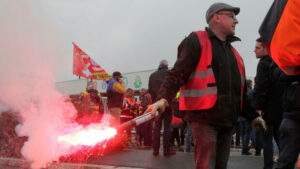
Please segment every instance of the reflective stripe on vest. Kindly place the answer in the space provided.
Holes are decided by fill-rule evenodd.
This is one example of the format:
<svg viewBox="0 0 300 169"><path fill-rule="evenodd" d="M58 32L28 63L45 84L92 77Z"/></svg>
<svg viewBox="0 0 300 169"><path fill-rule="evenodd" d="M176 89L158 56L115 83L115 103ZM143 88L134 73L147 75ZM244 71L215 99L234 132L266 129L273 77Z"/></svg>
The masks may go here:
<svg viewBox="0 0 300 169"><path fill-rule="evenodd" d="M148 101L147 105L151 105L152 103L151 95L148 93L144 95L147 97Z"/></svg>
<svg viewBox="0 0 300 169"><path fill-rule="evenodd" d="M99 105L91 105L91 103L89 107L91 111L93 114L99 114Z"/></svg>
<svg viewBox="0 0 300 169"><path fill-rule="evenodd" d="M200 42L201 48L201 54L199 62L194 72L190 76L188 82L183 86L182 86L180 90L179 107L180 110L199 110L208 109L212 108L215 104L217 99L217 91L216 82L211 64L212 64L212 51L211 42L206 31L197 31L196 33ZM235 49L232 46L232 50L236 58L242 82L241 89L243 92L245 78L244 65L242 59Z"/></svg>

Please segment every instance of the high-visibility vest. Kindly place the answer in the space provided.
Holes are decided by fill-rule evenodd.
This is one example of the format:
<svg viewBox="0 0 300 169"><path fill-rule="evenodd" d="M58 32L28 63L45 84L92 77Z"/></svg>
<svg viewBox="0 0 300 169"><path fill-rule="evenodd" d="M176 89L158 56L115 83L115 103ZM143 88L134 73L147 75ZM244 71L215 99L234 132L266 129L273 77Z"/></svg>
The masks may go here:
<svg viewBox="0 0 300 169"><path fill-rule="evenodd" d="M129 106L130 105L134 105L135 104L135 100L134 99L130 97L124 96L123 104L123 108L127 109Z"/></svg>
<svg viewBox="0 0 300 169"><path fill-rule="evenodd" d="M216 82L213 71L212 66L212 51L211 42L206 31L197 31L196 33L200 42L202 51L199 62L194 72L190 76L188 81L185 85L181 87L180 91L179 104L179 110L201 110L208 109L212 108L215 104L217 99L217 89ZM244 89L245 75L244 65L243 61L241 57L236 50L232 46L232 50L236 58L239 70L241 77L241 108L242 106L242 99L243 95L242 94Z"/></svg>
<svg viewBox="0 0 300 169"><path fill-rule="evenodd" d="M137 115L138 113L137 107L138 108L134 99L135 98L125 96L123 102L123 109L129 109L129 113L133 115Z"/></svg>
<svg viewBox="0 0 300 169"><path fill-rule="evenodd" d="M171 124L174 125L182 123L183 120L182 119L177 117L173 115Z"/></svg>
<svg viewBox="0 0 300 169"><path fill-rule="evenodd" d="M138 106L138 114L139 116L143 114L143 107L139 101Z"/></svg>
<svg viewBox="0 0 300 169"><path fill-rule="evenodd" d="M300 157L299 155L298 166L300 169Z"/></svg>
<svg viewBox="0 0 300 169"><path fill-rule="evenodd" d="M148 99L148 103L147 106L151 105L152 103L151 95L148 93L145 95Z"/></svg>
<svg viewBox="0 0 300 169"><path fill-rule="evenodd" d="M92 103L91 102L89 107L91 112L91 113L95 114L99 114L99 105L96 105Z"/></svg>
<svg viewBox="0 0 300 169"><path fill-rule="evenodd" d="M146 96L148 100L147 107L148 107L152 105L152 102L151 95L148 93L144 95L145 98ZM139 115L142 115L144 113L143 110L143 106L141 105L141 101L139 104Z"/></svg>
<svg viewBox="0 0 300 169"><path fill-rule="evenodd" d="M90 95L87 90L88 89L84 89L83 94L84 92L85 103L88 104L88 106L87 104L89 110L87 111L93 114L99 114L99 104L97 104L93 103L90 97ZM99 96L99 93L101 98L101 95L99 91L98 91L97 95Z"/></svg>

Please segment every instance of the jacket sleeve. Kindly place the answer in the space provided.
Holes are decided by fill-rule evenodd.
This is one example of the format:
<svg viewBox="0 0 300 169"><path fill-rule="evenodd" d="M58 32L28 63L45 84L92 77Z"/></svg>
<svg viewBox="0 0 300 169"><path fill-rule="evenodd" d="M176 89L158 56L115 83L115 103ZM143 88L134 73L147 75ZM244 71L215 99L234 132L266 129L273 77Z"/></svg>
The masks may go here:
<svg viewBox="0 0 300 169"><path fill-rule="evenodd" d="M267 95L269 90L271 86L271 82L269 76L269 63L265 61L262 61L260 60L257 67L257 73L255 79L255 86L256 104L256 109L258 110L262 110L264 109L264 105L266 105L267 101Z"/></svg>
<svg viewBox="0 0 300 169"><path fill-rule="evenodd" d="M165 98L167 99L169 103L171 103L176 94L179 90L181 86L185 84L188 80L191 73L195 70L198 63L200 59L201 50L200 43L199 41L196 33L191 33L188 37L183 40L179 46L178 49L177 59L173 67L167 74L160 88L159 96L157 97L161 98Z"/></svg>
<svg viewBox="0 0 300 169"><path fill-rule="evenodd" d="M152 84L153 82L152 78L153 80L153 74L151 74L149 78L148 88L149 92L149 94L150 94L153 101L156 101L157 97L156 93L154 89L154 85Z"/></svg>
<svg viewBox="0 0 300 169"><path fill-rule="evenodd" d="M113 87L112 86L113 90L114 90L119 93L122 94L126 93L125 92L125 84L124 83L114 82Z"/></svg>

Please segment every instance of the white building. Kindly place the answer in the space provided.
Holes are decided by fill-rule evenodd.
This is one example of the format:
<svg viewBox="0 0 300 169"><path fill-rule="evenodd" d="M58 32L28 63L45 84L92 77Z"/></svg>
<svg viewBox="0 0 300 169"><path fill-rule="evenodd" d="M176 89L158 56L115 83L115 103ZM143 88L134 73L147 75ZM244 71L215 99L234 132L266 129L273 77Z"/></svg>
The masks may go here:
<svg viewBox="0 0 300 169"><path fill-rule="evenodd" d="M158 69L151 69L153 70L148 70L136 72L126 73L122 73L123 79L124 84L125 82L125 88L131 88L134 90L138 90L142 88L144 88L148 89L148 85L149 77L153 72L157 70ZM87 83L88 79L86 79L82 78L82 79L68 81L58 82L55 85L56 89L61 93L64 95L74 95L79 94L87 87ZM102 93L106 93L107 85L105 81L101 80L96 80L97 84L97 89Z"/></svg>
<svg viewBox="0 0 300 169"><path fill-rule="evenodd" d="M124 84L125 82L125 88L131 88L134 90L138 90L142 88L148 89L148 85L149 77L153 72L157 70L158 69L151 69L153 70L148 70L136 72L126 73L122 73L123 79ZM88 79L79 79L77 80L65 81L56 83L55 86L58 91L64 95L75 95L79 94L87 87L87 83ZM102 93L106 93L107 85L105 81L101 80L96 80L97 84L97 89ZM254 77L247 77L247 79L252 79L250 80L254 81Z"/></svg>

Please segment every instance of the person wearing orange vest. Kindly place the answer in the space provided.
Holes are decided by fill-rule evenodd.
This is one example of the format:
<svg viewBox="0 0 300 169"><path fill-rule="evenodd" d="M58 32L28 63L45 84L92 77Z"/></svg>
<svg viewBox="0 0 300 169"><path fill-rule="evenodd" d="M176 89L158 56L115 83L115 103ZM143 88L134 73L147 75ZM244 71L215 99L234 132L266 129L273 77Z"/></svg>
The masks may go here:
<svg viewBox="0 0 300 169"><path fill-rule="evenodd" d="M178 52L177 59L173 67L166 75L158 93L160 100L149 107L147 111L152 112L162 112L175 96L177 91L180 89L180 94L179 103L180 111L184 111L184 117L186 121L191 121L192 124L193 136L195 147L194 158L197 169L207 168L214 169L226 169L229 157L231 140L234 124L242 110L243 103L246 99L247 88L244 87L245 81L245 70L243 61L241 57L231 44L232 42L241 40L235 36L235 27L238 22L236 15L240 12L240 8L223 3L214 3L208 9L206 13L206 20L209 26L203 31L199 31L193 32L181 42L178 48Z"/></svg>
<svg viewBox="0 0 300 169"><path fill-rule="evenodd" d="M183 121L181 117L177 117L179 113L179 100L178 100L180 95L178 91L176 95L176 96L173 100L173 104L172 111L173 115L171 125L171 137L170 142L171 140L171 144L174 148L175 144L175 140L176 140L178 149L180 149L181 144L179 131L182 127L183 125Z"/></svg>
<svg viewBox="0 0 300 169"><path fill-rule="evenodd" d="M129 88L126 91L124 96L122 110L121 117L123 117L123 112L127 112L125 114L129 116L127 117L131 116L131 118L134 118L136 116L137 108L136 103L134 97L134 93L133 89Z"/></svg>
<svg viewBox="0 0 300 169"><path fill-rule="evenodd" d="M153 121L151 120L145 123L141 124L141 134L140 143L143 139L144 143L144 147L147 148L151 148L152 146L152 131ZM143 88L140 90L141 98L141 106L142 110L141 116L145 111L152 103L151 95L149 93L145 88Z"/></svg>
<svg viewBox="0 0 300 169"><path fill-rule="evenodd" d="M101 101L101 95L99 91L95 89L86 89L85 88L84 93L89 99L89 109L92 115L93 114L99 114L99 108Z"/></svg>
<svg viewBox="0 0 300 169"><path fill-rule="evenodd" d="M135 118L136 106L135 100L134 97L134 93L133 89L129 88L126 91L124 96L122 109L121 116L121 123L125 122L134 118ZM126 131L128 142L131 143L131 129L132 128L126 130Z"/></svg>

